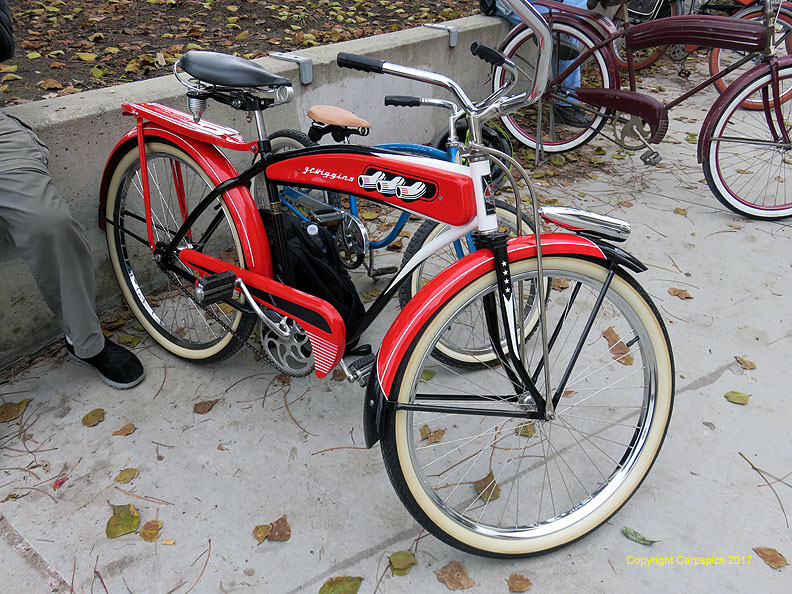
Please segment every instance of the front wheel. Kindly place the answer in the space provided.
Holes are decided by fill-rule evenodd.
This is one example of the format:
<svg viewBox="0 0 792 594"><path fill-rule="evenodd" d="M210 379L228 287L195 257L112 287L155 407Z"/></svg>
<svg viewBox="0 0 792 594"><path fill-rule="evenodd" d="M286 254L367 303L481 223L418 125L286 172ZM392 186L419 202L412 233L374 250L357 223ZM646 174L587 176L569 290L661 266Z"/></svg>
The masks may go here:
<svg viewBox="0 0 792 594"><path fill-rule="evenodd" d="M201 308L193 298L195 272L175 261L173 269L155 260L147 241L146 213L138 148L135 143L120 160L111 176L105 213L110 222L105 229L111 263L126 303L142 326L163 347L178 357L207 362L221 360L235 353L252 332L256 319L254 315L243 313L226 302ZM152 141L145 144L152 227L155 243L166 245L194 208L216 186L205 172L183 149L164 141ZM245 261L239 235L224 198L220 196L198 219L181 244L244 268Z"/></svg>
<svg viewBox="0 0 792 594"><path fill-rule="evenodd" d="M746 101L763 102L765 96L770 102L774 97L771 75L768 71L749 81L720 110L710 136L702 140L708 144L708 154L703 163L705 177L712 192L724 206L742 215L759 219L779 219L792 216L792 142L786 144L780 132L785 129L788 135L792 134L792 102L788 101L767 112L742 109ZM778 82L780 90L792 87L792 64L779 69ZM773 129L769 127L768 120L772 121Z"/></svg>
<svg viewBox="0 0 792 594"><path fill-rule="evenodd" d="M532 408L516 391L498 363L464 372L433 360L431 354L451 326L471 308L481 308L482 299L498 290L494 270L488 269L446 301L416 335L398 369L389 396L402 404L433 405L433 410L388 410L382 444L383 457L394 488L409 511L427 530L446 543L470 553L495 557L518 557L545 552L570 543L595 529L611 517L634 493L648 473L664 439L672 407L674 381L671 348L661 318L645 291L625 272L617 271L599 308L594 307L608 275L608 263L571 256L544 257L544 279L554 287L547 298L548 335L558 333L550 352L550 382L555 390L589 319L593 325L571 370L553 420L530 420L519 416ZM536 284L538 274L535 257L512 262L513 283ZM539 332L531 334L525 348L528 373L536 370Z"/></svg>

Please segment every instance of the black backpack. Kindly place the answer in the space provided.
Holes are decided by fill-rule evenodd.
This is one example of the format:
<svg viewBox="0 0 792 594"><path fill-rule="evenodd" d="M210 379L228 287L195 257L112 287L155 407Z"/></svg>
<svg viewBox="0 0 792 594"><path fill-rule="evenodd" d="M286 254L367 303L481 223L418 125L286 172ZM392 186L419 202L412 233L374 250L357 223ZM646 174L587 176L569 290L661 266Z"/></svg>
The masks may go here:
<svg viewBox="0 0 792 594"><path fill-rule="evenodd" d="M327 228L320 225L313 225L319 232L315 235L309 235L307 228L311 224L288 212L284 212L281 217L286 237L286 258L291 261L295 288L325 300L335 308L345 322L347 339L355 332L365 312L364 306L352 281L348 271L342 263L334 237ZM276 275L283 277L275 252L276 237L270 214L262 211L262 216L272 252Z"/></svg>
<svg viewBox="0 0 792 594"><path fill-rule="evenodd" d="M496 11L496 7L495 0L480 0L479 3L482 14L489 16L493 16Z"/></svg>

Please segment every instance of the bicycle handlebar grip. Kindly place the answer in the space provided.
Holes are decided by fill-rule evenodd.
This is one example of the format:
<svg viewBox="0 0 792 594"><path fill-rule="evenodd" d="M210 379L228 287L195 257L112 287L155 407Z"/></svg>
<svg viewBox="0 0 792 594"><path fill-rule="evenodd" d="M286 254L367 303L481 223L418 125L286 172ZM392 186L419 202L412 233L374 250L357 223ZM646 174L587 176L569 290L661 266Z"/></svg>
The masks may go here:
<svg viewBox="0 0 792 594"><path fill-rule="evenodd" d="M506 60L506 57L498 51L488 46L477 41L474 41L470 47L471 53L475 56L496 67L503 65Z"/></svg>
<svg viewBox="0 0 792 594"><path fill-rule="evenodd" d="M382 73L385 61L349 53L341 52L337 56L337 65L340 67L350 68L366 72Z"/></svg>
<svg viewBox="0 0 792 594"><path fill-rule="evenodd" d="M394 96L390 95L385 97L384 102L385 106L415 107L419 107L421 103L420 102L420 98L412 96Z"/></svg>

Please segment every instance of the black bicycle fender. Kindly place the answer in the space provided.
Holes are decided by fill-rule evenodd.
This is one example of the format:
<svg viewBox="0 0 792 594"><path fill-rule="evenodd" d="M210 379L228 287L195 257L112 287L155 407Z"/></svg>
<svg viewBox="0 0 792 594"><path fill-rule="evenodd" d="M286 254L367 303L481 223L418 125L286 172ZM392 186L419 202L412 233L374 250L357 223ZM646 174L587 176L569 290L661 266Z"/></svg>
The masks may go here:
<svg viewBox="0 0 792 594"><path fill-rule="evenodd" d="M365 443L366 447L370 448L380 441L383 432L386 409L388 405L387 400L377 377L376 361L371 371L365 394L363 416L363 424Z"/></svg>
<svg viewBox="0 0 792 594"><path fill-rule="evenodd" d="M593 237L585 236L600 248L608 261L618 264L636 273L647 271L648 267L631 254L621 248Z"/></svg>

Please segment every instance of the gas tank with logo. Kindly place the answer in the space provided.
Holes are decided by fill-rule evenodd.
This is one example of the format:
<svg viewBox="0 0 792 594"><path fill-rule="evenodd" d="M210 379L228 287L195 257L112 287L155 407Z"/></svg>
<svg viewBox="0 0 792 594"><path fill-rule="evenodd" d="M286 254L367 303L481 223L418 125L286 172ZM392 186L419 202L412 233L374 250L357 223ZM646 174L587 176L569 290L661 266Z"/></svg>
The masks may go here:
<svg viewBox="0 0 792 594"><path fill-rule="evenodd" d="M273 155L265 171L268 181L280 185L319 187L391 205L449 225L460 226L472 221L476 213L473 183L468 167L435 159L406 155L381 149L346 145L313 147Z"/></svg>

